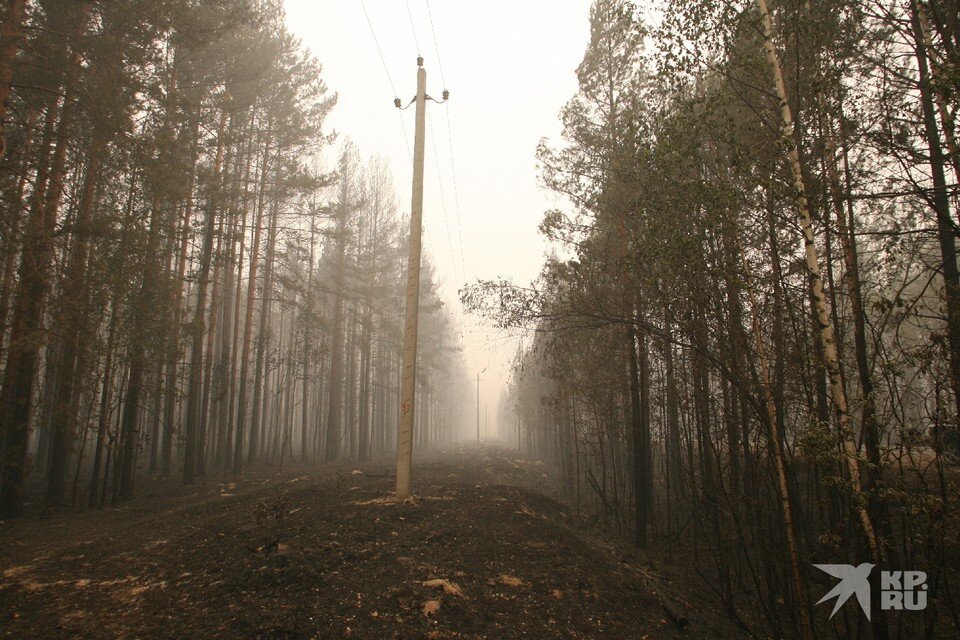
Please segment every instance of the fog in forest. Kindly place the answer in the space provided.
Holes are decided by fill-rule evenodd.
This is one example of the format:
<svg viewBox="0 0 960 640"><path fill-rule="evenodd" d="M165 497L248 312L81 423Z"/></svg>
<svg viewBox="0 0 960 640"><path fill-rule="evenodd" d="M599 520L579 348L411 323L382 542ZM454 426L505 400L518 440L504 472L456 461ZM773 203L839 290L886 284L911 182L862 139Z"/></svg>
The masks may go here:
<svg viewBox="0 0 960 640"><path fill-rule="evenodd" d="M0 636L20 638L817 638L893 640L960 637L960 142L960 4L955 0L588 0L467 3L441 0L6 0L0 8Z"/></svg>
<svg viewBox="0 0 960 640"><path fill-rule="evenodd" d="M549 243L536 232L544 210L557 206L561 198L538 186L535 150L541 137L559 138L562 132L556 111L577 89L575 70L589 39L588 0L564 2L525 2L510 8L509 17L487 5L460 6L456 3L437 3L371 2L365 5L332 1L288 0L285 4L289 29L322 61L324 78L338 92L338 107L331 112L326 126L388 161L397 183L406 187L412 178L411 148L414 124L411 110L398 117L392 98L399 96L406 102L416 93L416 57L422 53L428 73L428 92L439 98L443 88L452 92L449 103L429 110L425 195L425 246L437 268L439 285L457 316L466 361L473 376L482 372L481 403L493 417L510 378L510 367L522 339L522 332L498 329L464 311L458 303L458 290L468 282L505 276L527 283L537 277ZM404 208L409 206L408 188L399 191ZM491 436L497 433L497 420L487 420Z"/></svg>

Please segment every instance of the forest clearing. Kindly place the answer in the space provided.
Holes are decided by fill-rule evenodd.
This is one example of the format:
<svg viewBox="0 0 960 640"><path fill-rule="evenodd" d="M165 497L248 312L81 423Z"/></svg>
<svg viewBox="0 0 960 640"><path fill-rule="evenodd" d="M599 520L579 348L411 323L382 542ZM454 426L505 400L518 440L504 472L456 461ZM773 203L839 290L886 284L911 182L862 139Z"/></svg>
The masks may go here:
<svg viewBox="0 0 960 640"><path fill-rule="evenodd" d="M418 462L419 495L409 505L390 500L393 479L383 473L387 463L369 463L359 468L301 467L184 492L173 482L150 484L138 505L61 517L56 524L34 516L4 525L0 598L4 613L4 638L221 637L252 638L521 638L617 637L624 638L739 637L733 624L704 601L697 580L668 563L658 568L623 545L615 547L573 527L564 507L542 493L554 486L543 465L524 460L501 446L449 447ZM447 580L448 588L424 584L432 580Z"/></svg>

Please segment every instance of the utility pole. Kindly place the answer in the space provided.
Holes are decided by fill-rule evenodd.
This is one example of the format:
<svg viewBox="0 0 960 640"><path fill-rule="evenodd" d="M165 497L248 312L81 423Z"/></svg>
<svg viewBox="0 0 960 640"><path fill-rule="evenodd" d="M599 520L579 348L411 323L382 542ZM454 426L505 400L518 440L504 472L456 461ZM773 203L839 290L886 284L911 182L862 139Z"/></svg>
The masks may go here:
<svg viewBox="0 0 960 640"><path fill-rule="evenodd" d="M424 172L426 100L430 97L426 95L426 72L423 66L423 58L418 56L417 93L412 102L416 102L414 163L406 295L405 325L402 364L402 380L400 402L400 420L398 426L396 496L402 500L410 496L415 398L416 392L416 369L422 230ZM394 105L402 110L400 98L395 98ZM443 96L444 102L450 94L444 89Z"/></svg>

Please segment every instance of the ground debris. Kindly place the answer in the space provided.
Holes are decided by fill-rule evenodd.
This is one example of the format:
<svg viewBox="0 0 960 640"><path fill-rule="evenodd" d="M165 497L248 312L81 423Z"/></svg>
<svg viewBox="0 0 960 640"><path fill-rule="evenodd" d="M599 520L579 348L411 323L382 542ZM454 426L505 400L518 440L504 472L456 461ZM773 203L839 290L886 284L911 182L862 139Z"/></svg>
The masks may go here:
<svg viewBox="0 0 960 640"><path fill-rule="evenodd" d="M518 588L524 586L525 583L520 579L514 576L503 574L499 577L499 581L503 584L511 587Z"/></svg>
<svg viewBox="0 0 960 640"><path fill-rule="evenodd" d="M432 599L424 602L422 608L422 612L425 617L429 617L436 614L441 609L441 604L439 600Z"/></svg>
<svg viewBox="0 0 960 640"><path fill-rule="evenodd" d="M457 584L448 581L444 579L433 579L423 582L424 586L432 588L442 587L445 594L460 597L464 597L463 592Z"/></svg>

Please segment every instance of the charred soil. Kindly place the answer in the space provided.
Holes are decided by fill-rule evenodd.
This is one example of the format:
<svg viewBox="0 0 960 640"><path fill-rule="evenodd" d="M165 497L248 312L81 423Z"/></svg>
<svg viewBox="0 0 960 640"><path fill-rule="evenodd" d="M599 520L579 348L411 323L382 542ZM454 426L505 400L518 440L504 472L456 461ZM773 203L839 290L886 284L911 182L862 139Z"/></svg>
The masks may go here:
<svg viewBox="0 0 960 640"><path fill-rule="evenodd" d="M543 467L497 447L450 447L416 462L416 499L403 504L392 501L390 467L381 462L349 467L295 467L278 474L249 474L196 488L182 488L173 481L148 481L138 502L115 509L28 516L0 524L0 636L19 638L715 638L737 638L742 634L723 616L695 577L668 578L640 555L615 547L572 525L563 506L547 496L553 483Z"/></svg>

